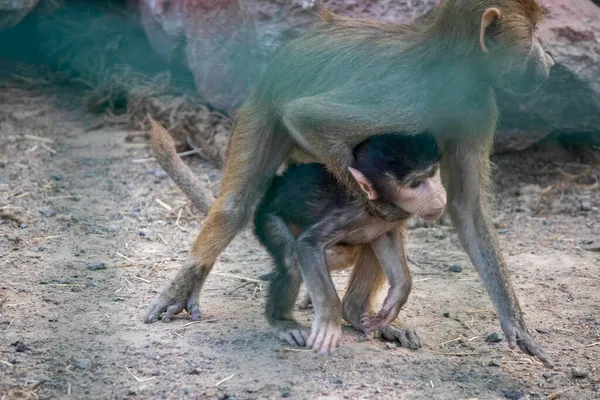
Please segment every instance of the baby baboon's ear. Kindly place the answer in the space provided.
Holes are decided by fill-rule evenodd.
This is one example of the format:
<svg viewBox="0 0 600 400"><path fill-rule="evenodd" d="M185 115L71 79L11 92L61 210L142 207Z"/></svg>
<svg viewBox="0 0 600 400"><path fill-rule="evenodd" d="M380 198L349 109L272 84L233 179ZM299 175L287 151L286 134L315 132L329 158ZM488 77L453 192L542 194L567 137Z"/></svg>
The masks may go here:
<svg viewBox="0 0 600 400"><path fill-rule="evenodd" d="M349 170L352 175L361 188L367 195L369 200L375 200L379 197L377 193L373 187L371 182L365 177L363 173L356 169L349 166Z"/></svg>

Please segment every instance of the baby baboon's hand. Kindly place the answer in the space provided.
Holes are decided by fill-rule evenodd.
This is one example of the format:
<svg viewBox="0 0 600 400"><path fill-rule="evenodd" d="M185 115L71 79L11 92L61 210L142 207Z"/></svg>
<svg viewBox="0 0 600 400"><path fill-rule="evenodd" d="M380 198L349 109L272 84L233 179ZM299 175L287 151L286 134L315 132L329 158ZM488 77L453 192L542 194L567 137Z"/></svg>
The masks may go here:
<svg viewBox="0 0 600 400"><path fill-rule="evenodd" d="M361 320L361 324L365 333L382 330L388 326L397 318L402 307L406 301L408 295L404 289L400 287L391 287L389 290L382 307L378 314L374 316L368 313L364 315Z"/></svg>
<svg viewBox="0 0 600 400"><path fill-rule="evenodd" d="M306 343L307 346L322 355L325 354L330 353L337 349L339 346L341 335L341 326L339 321L328 321L315 318L312 326L311 333Z"/></svg>

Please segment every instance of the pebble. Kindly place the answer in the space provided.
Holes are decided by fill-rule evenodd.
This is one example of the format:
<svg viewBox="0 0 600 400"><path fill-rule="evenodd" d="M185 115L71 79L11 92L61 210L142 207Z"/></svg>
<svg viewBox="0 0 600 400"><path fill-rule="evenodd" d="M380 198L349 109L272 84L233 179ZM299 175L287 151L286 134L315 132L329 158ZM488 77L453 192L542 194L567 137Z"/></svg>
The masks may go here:
<svg viewBox="0 0 600 400"><path fill-rule="evenodd" d="M495 343L500 342L504 339L502 334L496 333L498 332L494 332L489 334L488 334L485 339L486 342L491 343Z"/></svg>
<svg viewBox="0 0 600 400"><path fill-rule="evenodd" d="M139 229L138 235L143 238L148 239L150 238L152 231L148 229L141 229L140 231Z"/></svg>
<svg viewBox="0 0 600 400"><path fill-rule="evenodd" d="M447 311L446 311L442 313L443 317L448 318L450 317L450 313Z"/></svg>
<svg viewBox="0 0 600 400"><path fill-rule="evenodd" d="M386 347L389 349L393 349L397 347L395 343L389 342L387 344L386 342Z"/></svg>
<svg viewBox="0 0 600 400"><path fill-rule="evenodd" d="M60 278L56 280L56 283L61 284L71 284L73 282L72 279L68 278Z"/></svg>
<svg viewBox="0 0 600 400"><path fill-rule="evenodd" d="M587 211L591 210L591 204L589 200L585 200L581 201L580 209L583 211Z"/></svg>
<svg viewBox="0 0 600 400"><path fill-rule="evenodd" d="M500 363L496 360L490 360L488 364L489 367L500 367Z"/></svg>
<svg viewBox="0 0 600 400"><path fill-rule="evenodd" d="M88 270L103 270L107 268L105 263L101 261L95 261L88 264L87 267Z"/></svg>
<svg viewBox="0 0 600 400"><path fill-rule="evenodd" d="M76 367L83 370L91 370L92 368L92 361L89 359L85 358L83 359L77 359L75 362Z"/></svg>
<svg viewBox="0 0 600 400"><path fill-rule="evenodd" d="M546 328L541 327L538 327L534 329L539 333L544 334L548 334L549 332L550 331Z"/></svg>
<svg viewBox="0 0 600 400"><path fill-rule="evenodd" d="M46 210L41 210L39 211L42 216L47 217L52 217L56 215L58 213L54 210L50 209Z"/></svg>
<svg viewBox="0 0 600 400"><path fill-rule="evenodd" d="M292 395L290 391L285 391L282 393L282 397L285 398L291 397Z"/></svg>
<svg viewBox="0 0 600 400"><path fill-rule="evenodd" d="M446 238L446 235L443 233L439 231L435 231L433 235L434 238L437 239L441 240Z"/></svg>
<svg viewBox="0 0 600 400"><path fill-rule="evenodd" d="M589 376L589 372L585 369L583 368L573 367L571 370L571 375L572 377L577 379L586 378Z"/></svg>
<svg viewBox="0 0 600 400"><path fill-rule="evenodd" d="M115 225L108 225L105 227L105 231L110 233L114 233L118 231L119 227Z"/></svg>
<svg viewBox="0 0 600 400"><path fill-rule="evenodd" d="M63 180L63 176L60 174L51 174L51 179L55 181L61 181Z"/></svg>
<svg viewBox="0 0 600 400"><path fill-rule="evenodd" d="M508 229L498 229L497 232L498 234L502 235L508 233Z"/></svg>
<svg viewBox="0 0 600 400"><path fill-rule="evenodd" d="M453 272L458 273L462 272L463 268L461 264L455 263L456 264L451 264L449 267L449 271Z"/></svg>
<svg viewBox="0 0 600 400"><path fill-rule="evenodd" d="M523 400L527 397L521 392L515 389L509 388L511 389L503 389L503 394L507 399L512 400Z"/></svg>
<svg viewBox="0 0 600 400"><path fill-rule="evenodd" d="M29 351L31 350L27 345L20 341L14 343L11 345L15 346L15 351L20 353L24 353Z"/></svg>

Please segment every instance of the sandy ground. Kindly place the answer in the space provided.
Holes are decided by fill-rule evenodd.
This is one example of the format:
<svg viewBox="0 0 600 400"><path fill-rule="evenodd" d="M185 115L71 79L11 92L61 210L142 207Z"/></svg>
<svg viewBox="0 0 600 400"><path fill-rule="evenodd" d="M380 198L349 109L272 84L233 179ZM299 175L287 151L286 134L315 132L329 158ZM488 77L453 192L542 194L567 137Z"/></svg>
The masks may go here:
<svg viewBox="0 0 600 400"><path fill-rule="evenodd" d="M599 189L585 188L600 177L600 168L580 163L569 154L558 152L549 157L532 152L496 158L497 203L493 212L512 279L532 334L554 359L558 367L548 371L540 363L501 343L486 343L486 335L501 331L488 295L450 227L412 228L408 247L415 279L414 289L399 322L416 328L426 342L425 348L413 352L382 341L361 342L357 333L345 326L341 349L332 356L320 357L304 349L287 347L271 336L263 316L266 288L226 274L253 278L270 269L270 260L249 231L242 233L224 253L207 282L200 302L206 320L192 324L183 317L168 324L147 325L142 322L149 300L174 276L202 222L201 217L190 211L185 198L154 162L131 162L150 156L148 147L124 143L127 131L112 129L84 131L99 118L82 113L82 94L69 92L19 70L20 78L4 70L0 78L0 399L213 399L254 399L281 398L308 399L368 398L387 399L600 399L600 251L600 197ZM217 190L220 173L197 158L189 158L189 164ZM298 319L309 325L313 314L311 310L296 313ZM335 274L336 283L342 292L348 273ZM465 268L459 273L448 271L453 263ZM47 139L43 142L23 135L33 135Z"/></svg>

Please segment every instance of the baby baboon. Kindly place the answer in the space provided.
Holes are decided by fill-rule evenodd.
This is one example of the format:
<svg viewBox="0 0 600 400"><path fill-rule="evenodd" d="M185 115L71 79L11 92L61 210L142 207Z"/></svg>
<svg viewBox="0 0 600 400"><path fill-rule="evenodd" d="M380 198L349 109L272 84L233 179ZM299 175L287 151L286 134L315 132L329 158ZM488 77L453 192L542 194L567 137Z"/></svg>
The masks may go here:
<svg viewBox="0 0 600 400"><path fill-rule="evenodd" d="M446 193L441 183L439 171L440 156L435 138L429 132L412 136L404 134L391 133L373 137L356 146L354 153L355 163L348 169L368 198L374 200L378 199L396 205L404 213L396 221L389 221L370 215L363 202L348 192L340 182L320 163L293 165L281 176L275 178L255 213L255 233L274 259L275 270L271 278L266 314L269 325L278 338L291 344L305 345L323 353L329 352L338 347L341 334L340 321L341 316L355 328L365 333L380 329L387 338L399 340L404 347L418 348L420 344L418 336L408 329L401 329L388 325L397 317L411 290L411 279L404 250L407 218L414 213L426 219L437 219L442 215L446 202ZM303 279L316 310L312 330L303 327L292 318L292 311ZM354 270L343 304L341 304L328 270L350 267L354 264ZM353 247L356 263L342 264L326 257L325 249L331 246ZM377 296L386 276L391 286L380 313L372 313L370 302Z"/></svg>

